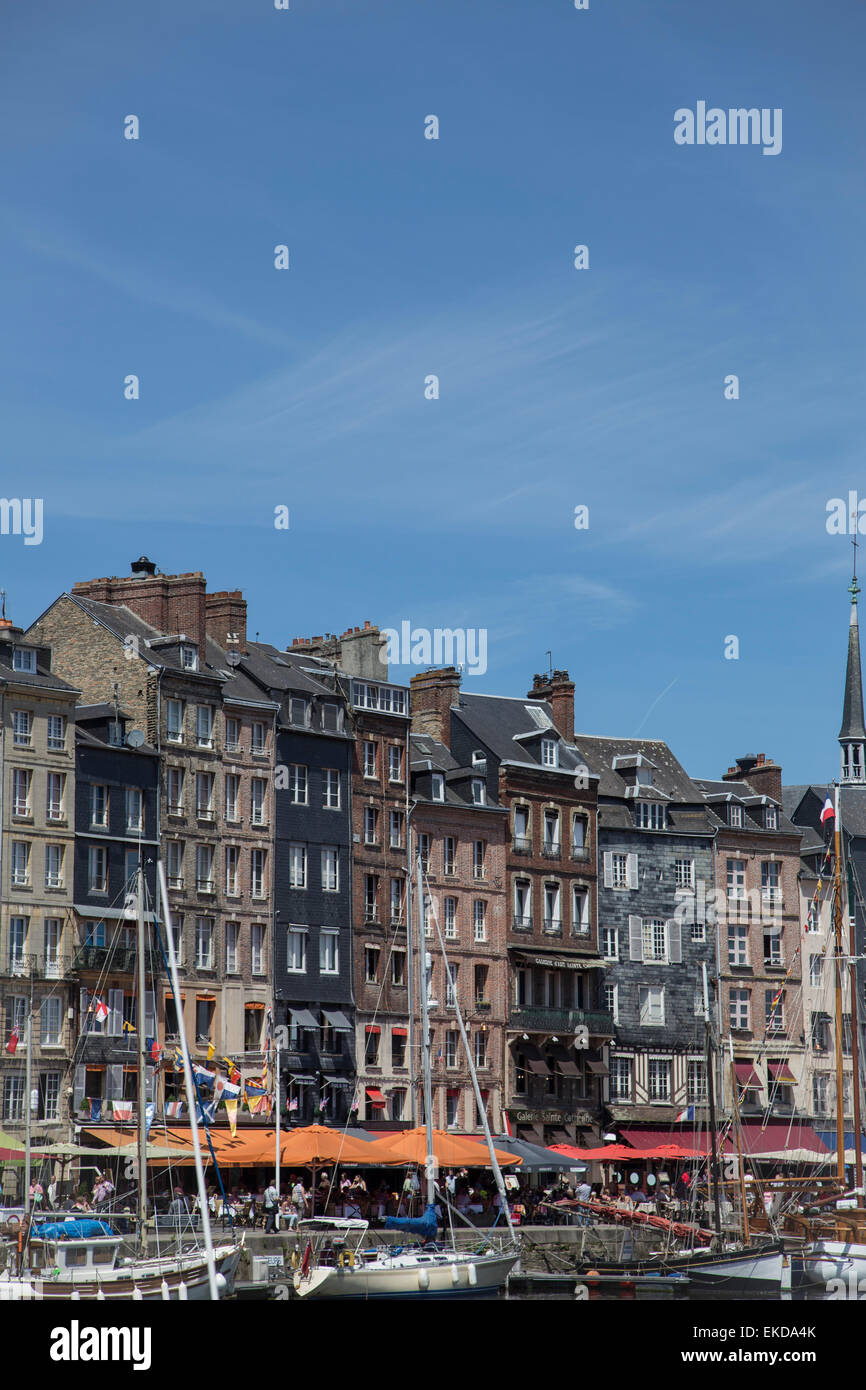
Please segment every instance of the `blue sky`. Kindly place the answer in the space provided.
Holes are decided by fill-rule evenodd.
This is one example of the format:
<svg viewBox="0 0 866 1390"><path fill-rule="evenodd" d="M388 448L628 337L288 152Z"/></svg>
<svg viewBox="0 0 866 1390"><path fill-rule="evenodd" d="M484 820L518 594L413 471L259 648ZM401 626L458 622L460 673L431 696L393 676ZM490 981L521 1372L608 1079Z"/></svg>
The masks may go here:
<svg viewBox="0 0 866 1390"><path fill-rule="evenodd" d="M488 629L488 670L466 688L523 695L551 652L577 681L576 724L584 732L665 737L693 775L718 776L739 753L763 751L781 761L788 781L836 775L851 545L826 531L826 500L866 486L863 464L864 9L852 0L695 5L692 0L595 0L581 13L567 0L298 0L284 13L267 0L90 0L84 7L53 3L4 7L0 61L2 321L0 384L5 446L4 495L43 497L46 533L40 547L0 536L10 615L25 624L76 578L122 573L144 551L167 573L203 568L212 588L243 587L252 631L276 642L365 622ZM674 144L674 110L697 104L783 109L783 152ZM274 246L289 244L291 269L274 270ZM589 270L572 268L575 244L590 246ZM140 376L141 399L123 399L126 374ZM726 374L739 374L740 400L723 399ZM574 530L575 505L590 506L589 531ZM140 140L122 138L127 114L140 117ZM289 532L272 526L277 505L291 508ZM739 636L740 660L723 659L726 635ZM440 399L424 400L424 378L439 375ZM426 115L439 116L440 140L424 140Z"/></svg>

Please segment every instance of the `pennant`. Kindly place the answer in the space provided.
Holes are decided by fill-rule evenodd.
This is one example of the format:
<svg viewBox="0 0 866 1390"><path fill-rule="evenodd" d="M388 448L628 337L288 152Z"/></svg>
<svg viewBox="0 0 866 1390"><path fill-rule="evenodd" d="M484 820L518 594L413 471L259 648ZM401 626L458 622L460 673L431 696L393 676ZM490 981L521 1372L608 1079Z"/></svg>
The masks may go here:
<svg viewBox="0 0 866 1390"><path fill-rule="evenodd" d="M101 1098L94 1097L90 1099L90 1121L97 1122L101 1121L102 1102Z"/></svg>
<svg viewBox="0 0 866 1390"><path fill-rule="evenodd" d="M147 1139L155 1114L156 1108L154 1102L149 1102L145 1108L145 1138Z"/></svg>
<svg viewBox="0 0 866 1390"><path fill-rule="evenodd" d="M126 1020L124 1020L122 1026L122 1031L126 1033L136 1034L136 1029L134 1025Z"/></svg>
<svg viewBox="0 0 866 1390"><path fill-rule="evenodd" d="M192 1069L196 1081L209 1087L213 1087L216 1077L216 1072L208 1070L198 1064L193 1064Z"/></svg>
<svg viewBox="0 0 866 1390"><path fill-rule="evenodd" d="M107 1005L95 995L92 999L88 1012L93 1013L98 1022L102 1023L107 1019L109 1012Z"/></svg>
<svg viewBox="0 0 866 1390"><path fill-rule="evenodd" d="M149 1037L145 1039L146 1047L146 1051L149 1059L153 1064L158 1064L163 1050L156 1038Z"/></svg>
<svg viewBox="0 0 866 1390"><path fill-rule="evenodd" d="M202 1101L196 1105L196 1123L207 1128L214 1122L214 1102Z"/></svg>
<svg viewBox="0 0 866 1390"><path fill-rule="evenodd" d="M214 1114L222 1099L225 1086L225 1078L221 1073L215 1075L213 1087L212 1109Z"/></svg>
<svg viewBox="0 0 866 1390"><path fill-rule="evenodd" d="M231 1134L232 1138L236 1137L237 1127L237 1119L238 1099L225 1099L225 1106Z"/></svg>
<svg viewBox="0 0 866 1390"><path fill-rule="evenodd" d="M10 1055L15 1055L20 1038L20 1026L16 1023L12 1028L10 1036L5 1049Z"/></svg>
<svg viewBox="0 0 866 1390"><path fill-rule="evenodd" d="M212 1060L215 1054L215 1047L213 1043L209 1043L207 1051L207 1060L210 1061Z"/></svg>
<svg viewBox="0 0 866 1390"><path fill-rule="evenodd" d="M230 1058L226 1056L220 1059L221 1063L226 1067L228 1073L229 1079L233 1084L237 1084L241 1082L241 1074L236 1065Z"/></svg>
<svg viewBox="0 0 866 1390"><path fill-rule="evenodd" d="M113 1111L113 1119L125 1122L131 1121L133 1109L131 1102L112 1101Z"/></svg>
<svg viewBox="0 0 866 1390"><path fill-rule="evenodd" d="M164 1109L166 1117L171 1118L180 1118L183 1112L184 1103L181 1101L166 1102Z"/></svg>
<svg viewBox="0 0 866 1390"><path fill-rule="evenodd" d="M175 1072L183 1072L184 1067L183 1060L183 1054L180 1048L176 1046L172 1059Z"/></svg>

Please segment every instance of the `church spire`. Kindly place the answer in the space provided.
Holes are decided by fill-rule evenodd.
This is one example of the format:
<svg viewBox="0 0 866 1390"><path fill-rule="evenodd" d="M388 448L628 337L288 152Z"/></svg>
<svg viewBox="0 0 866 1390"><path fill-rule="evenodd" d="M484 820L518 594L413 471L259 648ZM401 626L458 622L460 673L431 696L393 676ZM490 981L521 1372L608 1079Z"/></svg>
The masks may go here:
<svg viewBox="0 0 866 1390"><path fill-rule="evenodd" d="M842 755L841 783L862 783L864 779L864 762L866 758L866 726L864 722L864 713L857 601L857 595L860 591L856 574L856 557L857 541L854 537L854 573L849 590L851 597L848 650L842 723L839 735Z"/></svg>

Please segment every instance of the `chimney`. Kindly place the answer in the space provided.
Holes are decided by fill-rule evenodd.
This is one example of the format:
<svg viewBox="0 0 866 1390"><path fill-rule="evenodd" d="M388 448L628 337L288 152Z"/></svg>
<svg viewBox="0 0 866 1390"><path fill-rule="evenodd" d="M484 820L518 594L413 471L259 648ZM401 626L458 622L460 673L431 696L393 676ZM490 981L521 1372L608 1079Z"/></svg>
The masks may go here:
<svg viewBox="0 0 866 1390"><path fill-rule="evenodd" d="M536 700L546 700L551 704L553 722L557 730L567 742L573 743L575 735L574 716L574 702L575 684L570 680L568 670L554 670L551 676L534 675L532 688L528 693L528 698Z"/></svg>
<svg viewBox="0 0 866 1390"><path fill-rule="evenodd" d="M412 726L413 733L430 735L450 749L451 741L450 708L458 701L461 675L454 666L432 671L423 672L413 676L410 681Z"/></svg>
<svg viewBox="0 0 866 1390"><path fill-rule="evenodd" d="M202 572L192 572L175 576L140 572L140 565L152 563L143 560L135 562L136 574L132 577L110 577L78 582L73 586L73 593L107 604L125 606L163 635L185 634L190 643L197 647L201 667L205 664L206 608L206 584Z"/></svg>
<svg viewBox="0 0 866 1390"><path fill-rule="evenodd" d="M387 681L389 677L387 655L387 637L383 636L378 627L367 620L363 629L357 626L348 628L340 637L329 634L316 636L312 638L295 638L288 651L301 650L304 655L316 656L333 663L352 677L377 681Z"/></svg>
<svg viewBox="0 0 866 1390"><path fill-rule="evenodd" d="M206 593L206 632L222 649L234 649L242 653L246 651L246 638L247 605L241 590ZM229 640L232 635L236 640Z"/></svg>
<svg viewBox="0 0 866 1390"><path fill-rule="evenodd" d="M765 795L782 804L782 768L763 754L754 755L750 754L737 758L737 767L731 767L723 776L723 781L745 781L757 795Z"/></svg>

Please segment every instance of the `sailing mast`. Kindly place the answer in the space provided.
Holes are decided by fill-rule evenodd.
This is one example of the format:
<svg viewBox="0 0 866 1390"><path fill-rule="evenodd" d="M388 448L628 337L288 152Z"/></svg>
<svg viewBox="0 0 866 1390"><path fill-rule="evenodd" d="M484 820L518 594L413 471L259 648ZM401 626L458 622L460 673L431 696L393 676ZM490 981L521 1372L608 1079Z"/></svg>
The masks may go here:
<svg viewBox="0 0 866 1390"><path fill-rule="evenodd" d="M426 1165L427 1207L435 1205L435 1187L433 1138L431 1056L428 1004L427 969L428 954L426 950L423 915L424 911L421 858L419 852L416 862L416 894L418 910L419 944L418 950L423 1059L424 1105L427 1152Z"/></svg>
<svg viewBox="0 0 866 1390"><path fill-rule="evenodd" d="M835 1056L837 1087L836 1104L837 1174L838 1182L844 1187L846 1179L845 1161L843 1063L842 1036L843 1019L842 1006L842 957L843 953L842 914L840 803L839 784L834 787L835 813L834 821L835 825L834 901L835 975Z"/></svg>
<svg viewBox="0 0 866 1390"><path fill-rule="evenodd" d="M853 876L853 868L849 859L847 866L849 925L849 979L851 1018L852 1050L854 1139L856 1178L856 1186L861 1196L863 1195L863 1167L861 1147L861 1120L858 997L856 962L857 957L855 903Z"/></svg>
<svg viewBox="0 0 866 1390"><path fill-rule="evenodd" d="M138 1213L139 1247L142 1254L147 1254L147 1223L146 1190L147 1171L146 1150L147 1139L146 1110L145 992L146 988L144 910L144 890L143 871L140 864L136 876L137 898L137 982L138 1004L137 1029L138 1055L138 1104L137 1108L138 1150Z"/></svg>
<svg viewBox="0 0 866 1390"><path fill-rule="evenodd" d="M710 1183L712 1190L715 1229L720 1242L722 1236L720 1202L719 1192L720 1182L718 1159L715 1102L715 1081L713 1067L713 1056L709 1004L707 971L705 961L702 965L703 981L703 1008L705 1025L706 1061L710 1126Z"/></svg>

